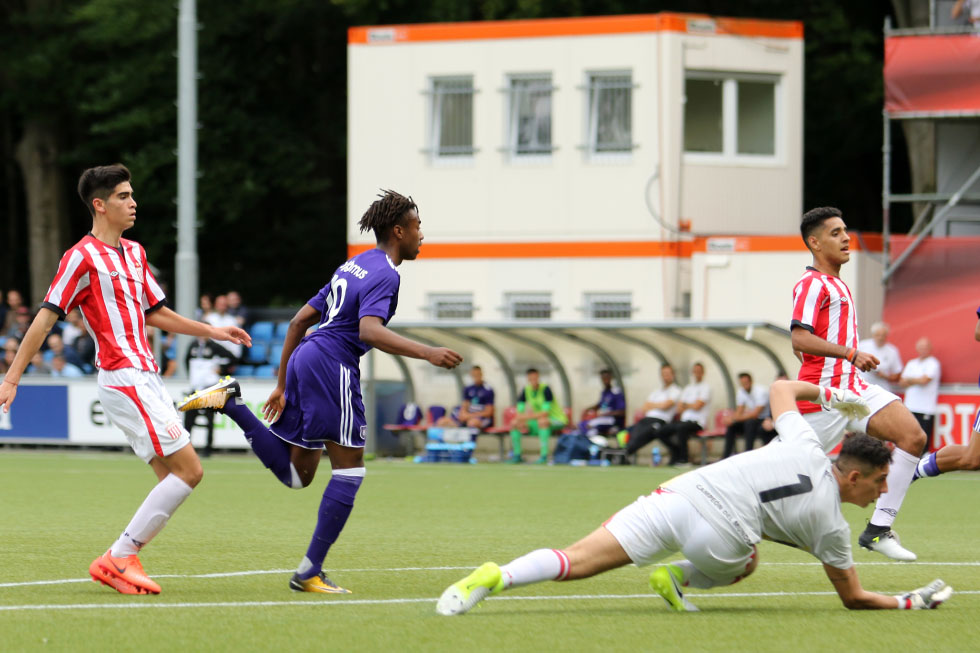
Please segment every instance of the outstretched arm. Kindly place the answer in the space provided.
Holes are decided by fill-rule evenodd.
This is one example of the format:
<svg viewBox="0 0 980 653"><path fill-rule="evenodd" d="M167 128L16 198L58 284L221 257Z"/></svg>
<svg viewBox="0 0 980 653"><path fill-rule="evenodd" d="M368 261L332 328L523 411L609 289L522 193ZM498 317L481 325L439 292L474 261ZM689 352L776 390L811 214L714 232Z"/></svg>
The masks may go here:
<svg viewBox="0 0 980 653"><path fill-rule="evenodd" d="M461 355L450 349L442 347L431 347L405 337L401 336L385 327L380 317L372 316L365 316L360 319L359 326L359 338L368 345L390 354L401 355L424 360L435 366L452 369L459 365L463 360Z"/></svg>
<svg viewBox="0 0 980 653"><path fill-rule="evenodd" d="M146 323L168 332L179 333L187 335L204 337L219 341L227 341L251 347L251 338L244 330L236 326L216 327L206 323L188 319L178 314L168 307L164 306L146 315Z"/></svg>
<svg viewBox="0 0 980 653"><path fill-rule="evenodd" d="M837 592L845 607L849 609L896 609L900 606L898 599L894 596L888 596L867 591L862 588L856 570L853 566L847 570L837 568L824 564L825 573Z"/></svg>

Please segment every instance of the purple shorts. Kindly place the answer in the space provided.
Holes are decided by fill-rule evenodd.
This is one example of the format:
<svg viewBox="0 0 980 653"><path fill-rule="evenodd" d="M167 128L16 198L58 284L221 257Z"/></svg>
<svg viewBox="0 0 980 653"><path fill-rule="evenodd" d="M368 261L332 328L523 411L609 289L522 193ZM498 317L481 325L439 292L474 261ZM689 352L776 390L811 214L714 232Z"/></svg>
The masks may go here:
<svg viewBox="0 0 980 653"><path fill-rule="evenodd" d="M315 343L303 340L292 354L287 364L286 401L281 417L271 426L272 432L280 438L295 445L310 449L322 448L325 441L331 441L345 447L360 448L365 446L366 425L359 381L359 368L350 367L325 354Z"/></svg>

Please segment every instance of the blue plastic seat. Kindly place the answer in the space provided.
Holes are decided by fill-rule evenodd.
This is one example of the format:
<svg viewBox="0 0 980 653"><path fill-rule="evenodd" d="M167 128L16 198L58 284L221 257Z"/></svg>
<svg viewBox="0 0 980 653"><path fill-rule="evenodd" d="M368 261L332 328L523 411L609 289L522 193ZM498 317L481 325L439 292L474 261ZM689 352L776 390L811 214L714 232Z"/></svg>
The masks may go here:
<svg viewBox="0 0 980 653"><path fill-rule="evenodd" d="M263 378L268 379L276 377L275 370L275 366L271 365L260 365L255 367L254 372L254 376L257 378Z"/></svg>
<svg viewBox="0 0 980 653"><path fill-rule="evenodd" d="M269 349L268 343L253 340L252 346L246 350L245 358L245 362L251 364L263 364L268 361Z"/></svg>
<svg viewBox="0 0 980 653"><path fill-rule="evenodd" d="M275 327L275 340L281 342L285 340L289 326L289 322L278 322Z"/></svg>
<svg viewBox="0 0 980 653"><path fill-rule="evenodd" d="M251 365L240 365L236 367L235 374L236 377L249 377L254 375L255 366Z"/></svg>
<svg viewBox="0 0 980 653"><path fill-rule="evenodd" d="M262 342L267 343L273 340L274 334L274 324L270 321L261 321L253 323L249 331L253 341L253 347L255 342Z"/></svg>

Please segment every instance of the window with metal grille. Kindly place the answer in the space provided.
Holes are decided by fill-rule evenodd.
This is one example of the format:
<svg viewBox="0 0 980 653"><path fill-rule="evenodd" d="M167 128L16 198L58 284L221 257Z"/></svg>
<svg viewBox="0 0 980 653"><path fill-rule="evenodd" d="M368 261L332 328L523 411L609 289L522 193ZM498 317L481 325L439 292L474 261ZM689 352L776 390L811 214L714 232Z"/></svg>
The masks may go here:
<svg viewBox="0 0 980 653"><path fill-rule="evenodd" d="M538 155L549 155L555 149L552 144L552 96L553 88L550 75L538 76L515 76L510 79L509 91L509 141L508 148L511 154L519 156Z"/></svg>
<svg viewBox="0 0 980 653"><path fill-rule="evenodd" d="M473 141L473 107L474 89L472 77L432 78L431 97L430 151L436 157L457 157L472 156L475 152Z"/></svg>
<svg viewBox="0 0 980 653"><path fill-rule="evenodd" d="M588 318L597 320L606 319L631 319L633 308L630 293L585 293L586 314Z"/></svg>
<svg viewBox="0 0 980 653"><path fill-rule="evenodd" d="M748 159L775 158L777 154L779 115L779 79L773 76L759 75L724 75L717 73L692 71L688 73L685 82L684 145L685 153L729 159Z"/></svg>
<svg viewBox="0 0 980 653"><path fill-rule="evenodd" d="M630 153L635 147L632 140L632 91L634 87L629 71L614 73L593 73L589 75L588 92L588 148L591 153Z"/></svg>
<svg viewBox="0 0 980 653"><path fill-rule="evenodd" d="M431 315L435 319L449 320L458 319L472 319L474 314L473 299L472 294L466 293L459 294L429 294L429 307Z"/></svg>
<svg viewBox="0 0 980 653"><path fill-rule="evenodd" d="M550 319L553 310L550 293L508 293L505 297L506 302L505 311L508 317L514 319Z"/></svg>

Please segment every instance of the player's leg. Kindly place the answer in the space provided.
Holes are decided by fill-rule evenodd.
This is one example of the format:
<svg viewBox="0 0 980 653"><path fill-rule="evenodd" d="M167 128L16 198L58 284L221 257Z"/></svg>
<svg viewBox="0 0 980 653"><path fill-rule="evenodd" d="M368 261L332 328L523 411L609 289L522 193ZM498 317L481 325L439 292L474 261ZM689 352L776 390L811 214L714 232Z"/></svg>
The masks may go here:
<svg viewBox="0 0 980 653"><path fill-rule="evenodd" d="M146 497L124 530L107 552L95 560L90 567L90 573L95 580L111 586L123 593L159 593L160 586L147 577L138 558L139 551L155 537L204 476L200 461L190 442L188 431L180 426L179 417L159 377L133 370L100 373L99 395L105 411L115 425L123 430L137 455L150 464L159 481ZM127 591L134 587L138 592Z"/></svg>
<svg viewBox="0 0 980 653"><path fill-rule="evenodd" d="M534 424L534 430L539 440L539 456L534 464L546 464L548 460L548 456L550 448L550 439L552 431L552 426L550 418L546 416L538 419Z"/></svg>
<svg viewBox="0 0 980 653"><path fill-rule="evenodd" d="M745 430L745 421L735 421L728 425L725 433L724 448L722 458L727 458L735 453L736 438L739 434L743 434Z"/></svg>
<svg viewBox="0 0 980 653"><path fill-rule="evenodd" d="M518 463L522 462L522 436L529 431L529 423L522 414L516 415L510 432L511 442L511 458L507 461L510 463Z"/></svg>
<svg viewBox="0 0 980 653"><path fill-rule="evenodd" d="M626 453L631 456L644 446L656 439L659 428L663 426L664 422L656 418L648 417L644 417L633 425L629 430L629 436L626 447Z"/></svg>
<svg viewBox="0 0 980 653"><path fill-rule="evenodd" d="M967 445L949 445L922 457L917 466L916 477L929 477L956 470L980 470L980 412L979 410L973 425L973 430Z"/></svg>
<svg viewBox="0 0 980 653"><path fill-rule="evenodd" d="M462 614L470 610L486 597L510 589L526 585L550 580L559 581L585 578L628 564L632 562L620 543L605 527L600 527L581 540L563 550L553 549L538 549L522 556L502 566L489 562L482 565L471 573L445 590L437 603L436 612L446 616Z"/></svg>
<svg viewBox="0 0 980 653"><path fill-rule="evenodd" d="M346 447L333 442L327 442L326 446L332 469L331 479L325 488L318 512L318 520L307 551L290 583L293 590L326 593L351 593L328 580L322 571L323 562L331 546L337 539L352 511L355 498L366 472L363 460L363 447Z"/></svg>
<svg viewBox="0 0 980 653"><path fill-rule="evenodd" d="M879 552L893 559L904 561L916 560L915 554L901 546L891 529L913 477L914 472L926 443L926 435L913 415L897 398L876 386L871 386L862 396L867 400L872 411L863 430L874 437L892 442L896 445L887 480L888 492L879 496L874 513L866 529L859 537L859 544L866 549ZM889 402L882 406L875 406L886 400Z"/></svg>

